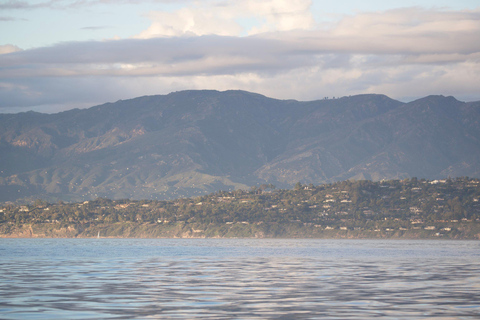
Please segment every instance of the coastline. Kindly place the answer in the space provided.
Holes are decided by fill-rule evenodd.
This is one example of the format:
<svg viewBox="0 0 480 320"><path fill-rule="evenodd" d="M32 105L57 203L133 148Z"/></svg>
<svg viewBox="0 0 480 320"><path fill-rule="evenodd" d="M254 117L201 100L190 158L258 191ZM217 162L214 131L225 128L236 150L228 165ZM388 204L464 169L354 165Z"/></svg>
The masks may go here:
<svg viewBox="0 0 480 320"><path fill-rule="evenodd" d="M204 226L191 226L187 224L180 223L168 225L163 225L144 223L116 223L112 224L103 224L88 226L62 226L54 224L27 224L19 226L10 226L7 231L4 225L0 230L0 238L123 238L127 239L136 238L162 238L167 239L196 238L200 239L204 238L233 239L237 238L252 239L366 239L426 239L431 240L440 239L463 240L480 240L477 223L473 226L460 226L454 230L447 232L439 229L428 230L422 229L396 230L357 230L345 228L327 229L319 227L298 225L299 224L278 224L272 225L242 224L230 226L215 224Z"/></svg>

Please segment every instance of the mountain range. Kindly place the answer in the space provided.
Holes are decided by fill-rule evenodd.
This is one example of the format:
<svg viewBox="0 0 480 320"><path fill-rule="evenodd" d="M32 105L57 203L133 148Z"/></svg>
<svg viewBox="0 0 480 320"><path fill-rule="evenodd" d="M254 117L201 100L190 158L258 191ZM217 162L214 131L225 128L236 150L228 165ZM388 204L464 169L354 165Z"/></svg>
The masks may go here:
<svg viewBox="0 0 480 320"><path fill-rule="evenodd" d="M202 90L173 92L167 95L147 96L105 104L86 109L76 109L54 114L31 112L12 114L0 114L0 201L35 199L78 201L104 197L115 199L167 199L199 195L219 190L229 190L271 183L279 187L289 187L298 182L305 184L318 184L350 179L366 179L371 180L417 178L436 179L461 176L480 177L480 102L461 102L452 97L430 96L407 103L400 102L383 95L368 94L312 101L279 100L244 91L225 91Z"/></svg>

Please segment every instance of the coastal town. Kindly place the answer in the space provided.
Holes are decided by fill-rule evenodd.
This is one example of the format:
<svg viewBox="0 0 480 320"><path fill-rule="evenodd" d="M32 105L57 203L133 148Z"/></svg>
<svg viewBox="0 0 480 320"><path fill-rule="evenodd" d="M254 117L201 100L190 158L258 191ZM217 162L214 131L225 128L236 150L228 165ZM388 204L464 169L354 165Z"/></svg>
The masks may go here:
<svg viewBox="0 0 480 320"><path fill-rule="evenodd" d="M270 183L252 187L248 190L220 191L199 197L178 199L166 201L140 200L113 200L100 198L78 203L50 203L40 200L30 204L18 205L7 203L0 206L0 237L196 237L315 238L413 238L480 239L480 179L462 178L435 180L416 179L392 180L375 182L366 180L358 181L345 181L316 186L297 183L292 190L278 189Z"/></svg>

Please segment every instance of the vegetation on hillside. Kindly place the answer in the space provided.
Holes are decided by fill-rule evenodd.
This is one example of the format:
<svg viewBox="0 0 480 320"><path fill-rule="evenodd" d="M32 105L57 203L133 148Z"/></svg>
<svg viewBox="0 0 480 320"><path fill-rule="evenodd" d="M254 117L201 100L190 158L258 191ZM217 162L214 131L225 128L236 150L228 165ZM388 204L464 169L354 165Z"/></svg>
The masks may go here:
<svg viewBox="0 0 480 320"><path fill-rule="evenodd" d="M262 185L249 190L221 191L200 197L163 201L140 200L142 201L98 199L79 203L57 203L53 204L38 200L30 205L19 206L11 204L0 206L0 235L5 236L42 237L93 237L99 234L103 237L290 237L345 238L441 238L476 239L480 237L480 180L463 177L454 179L438 180L410 179L375 182L369 181L346 181L316 186L297 183L293 190L276 189L274 185Z"/></svg>
<svg viewBox="0 0 480 320"><path fill-rule="evenodd" d="M480 102L464 103L451 97L431 96L405 103L380 95L371 94L313 101L278 100L245 91L224 91L201 90L176 92L166 95L140 97L85 109L76 109L55 114L25 113L0 115L0 201L28 201L42 199L52 202L81 202L98 198L166 200L204 195L219 190L236 190L267 182L282 188L292 188L296 182L320 184L346 180L365 180L402 179L414 177L433 179L462 176L480 177Z"/></svg>

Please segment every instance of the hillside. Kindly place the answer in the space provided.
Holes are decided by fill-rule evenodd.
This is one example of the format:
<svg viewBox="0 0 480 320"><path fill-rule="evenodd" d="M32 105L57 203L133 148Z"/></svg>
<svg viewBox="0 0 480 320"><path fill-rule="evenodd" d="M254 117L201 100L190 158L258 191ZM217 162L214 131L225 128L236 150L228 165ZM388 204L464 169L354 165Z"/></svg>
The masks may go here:
<svg viewBox="0 0 480 320"><path fill-rule="evenodd" d="M460 176L480 177L480 103L463 103L451 97L431 96L408 103L399 102L382 95L363 95L307 102L271 99L261 95L242 91L183 91L160 96L148 96L106 104L82 110L77 109L55 114L25 113L0 115L0 201L14 201L18 199L37 199L73 201L91 200L100 197L116 199L171 199L205 194L219 190L246 189L253 185L272 183L283 188L292 187L296 182L317 184L352 179L402 179L412 177L435 179Z"/></svg>
<svg viewBox="0 0 480 320"><path fill-rule="evenodd" d="M198 197L164 201L99 199L77 203L48 203L38 200L33 204L21 206L8 205L0 208L0 237L105 237L243 237L272 238L276 237L297 238L406 238L480 239L480 180L467 178L439 180L419 180L411 179L376 182L368 181L346 181L317 186L296 184L293 190L277 189L272 185L263 185L246 190L222 191Z"/></svg>

